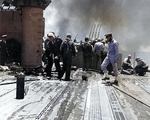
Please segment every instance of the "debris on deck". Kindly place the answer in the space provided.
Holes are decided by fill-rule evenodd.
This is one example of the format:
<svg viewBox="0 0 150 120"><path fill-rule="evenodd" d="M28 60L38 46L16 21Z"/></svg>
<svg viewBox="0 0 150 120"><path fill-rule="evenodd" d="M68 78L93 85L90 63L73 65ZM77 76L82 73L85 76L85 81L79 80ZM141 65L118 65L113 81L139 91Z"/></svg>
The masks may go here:
<svg viewBox="0 0 150 120"><path fill-rule="evenodd" d="M150 111L149 102L150 104L149 86L150 82L148 80L150 76L148 72L147 76L141 77L134 75L119 75L119 86L111 86L108 84L101 81L102 75L96 72L90 71L86 72L86 73L81 70L83 69L77 69L76 71L72 71L71 78L72 76L72 81L61 81L56 78L56 72L52 72L53 76L50 80L43 76L37 76L33 75L25 76L25 94L24 99L16 99L16 78L12 75L1 74L0 81L0 119L3 120L32 120L36 119L43 120L100 120L125 120L129 119L140 120L144 120L150 119L149 109ZM82 75L85 74L89 80L82 80ZM113 77L110 78L113 80Z"/></svg>

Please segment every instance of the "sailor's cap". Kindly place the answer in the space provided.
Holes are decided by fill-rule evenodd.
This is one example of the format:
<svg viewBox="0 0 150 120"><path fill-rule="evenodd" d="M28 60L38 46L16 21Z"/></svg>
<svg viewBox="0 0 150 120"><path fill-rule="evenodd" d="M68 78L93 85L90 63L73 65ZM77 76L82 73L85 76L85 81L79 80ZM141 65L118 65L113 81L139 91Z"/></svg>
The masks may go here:
<svg viewBox="0 0 150 120"><path fill-rule="evenodd" d="M50 37L54 37L54 34L53 33L49 33L48 36Z"/></svg>
<svg viewBox="0 0 150 120"><path fill-rule="evenodd" d="M2 38L6 38L8 36L6 35L2 35Z"/></svg>
<svg viewBox="0 0 150 120"><path fill-rule="evenodd" d="M71 34L69 33L68 32L66 36L70 38L71 38Z"/></svg>
<svg viewBox="0 0 150 120"><path fill-rule="evenodd" d="M101 38L97 38L99 39L96 41L101 41L101 42L105 39Z"/></svg>
<svg viewBox="0 0 150 120"><path fill-rule="evenodd" d="M135 60L136 61L140 60L139 56L138 58L137 56Z"/></svg>
<svg viewBox="0 0 150 120"><path fill-rule="evenodd" d="M107 36L105 37L112 36L112 33L108 33L104 35Z"/></svg>

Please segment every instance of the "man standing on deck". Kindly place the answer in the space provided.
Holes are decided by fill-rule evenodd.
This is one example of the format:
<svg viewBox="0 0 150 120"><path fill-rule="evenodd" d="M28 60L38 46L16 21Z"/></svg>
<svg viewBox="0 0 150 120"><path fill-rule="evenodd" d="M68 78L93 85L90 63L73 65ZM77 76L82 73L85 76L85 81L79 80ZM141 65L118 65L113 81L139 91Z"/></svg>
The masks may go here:
<svg viewBox="0 0 150 120"><path fill-rule="evenodd" d="M83 71L88 71L89 69L90 61L91 63L90 59L92 56L93 47L92 46L89 42L89 38L85 37L85 42L82 46L83 58Z"/></svg>
<svg viewBox="0 0 150 120"><path fill-rule="evenodd" d="M52 34L54 33L50 33L49 32L48 37L45 42L45 47L46 51L45 52L48 59L48 63L45 70L47 74L48 77L51 77L51 71L53 63L54 53L54 41L53 41L55 36Z"/></svg>
<svg viewBox="0 0 150 120"><path fill-rule="evenodd" d="M75 57L76 53L74 42L71 40L71 35L72 34L68 33L66 38L66 42L65 40L61 45L60 50L63 61L63 67L61 73L61 75L59 79L61 79L61 76L62 78L64 74L66 71L65 81L70 81L70 77L71 67L72 61L72 57Z"/></svg>
<svg viewBox="0 0 150 120"><path fill-rule="evenodd" d="M56 69L56 70L58 73L58 78L60 78L61 69L60 62L60 47L62 42L63 42L61 38L60 37L56 37L54 32L52 32L55 38L54 39L53 41L54 45L53 43L54 47L53 45L54 51L54 61Z"/></svg>
<svg viewBox="0 0 150 120"><path fill-rule="evenodd" d="M118 72L117 65L118 51L118 45L117 41L113 39L113 37L111 33L104 35L106 36L106 40L109 42L108 45L108 54L106 58L104 60L101 66L102 71L103 69L104 74L104 78L101 80L109 80L109 77L107 72L107 68L106 68L109 63L111 63L112 64L115 77L115 80L112 84L118 85L118 79L117 81Z"/></svg>
<svg viewBox="0 0 150 120"><path fill-rule="evenodd" d="M96 68L97 70L100 69L101 63L101 55L104 47L102 41L103 41L103 37L102 39L98 38L98 42L96 44L95 42L94 49L95 56L96 62Z"/></svg>

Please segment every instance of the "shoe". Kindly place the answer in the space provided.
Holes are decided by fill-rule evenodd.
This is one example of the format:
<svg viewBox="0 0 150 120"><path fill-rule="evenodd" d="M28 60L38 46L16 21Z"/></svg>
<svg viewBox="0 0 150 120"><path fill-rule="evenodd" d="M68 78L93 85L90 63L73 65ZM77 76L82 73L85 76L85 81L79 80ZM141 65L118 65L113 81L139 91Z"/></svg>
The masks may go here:
<svg viewBox="0 0 150 120"><path fill-rule="evenodd" d="M60 81L61 81L61 77L57 77Z"/></svg>
<svg viewBox="0 0 150 120"><path fill-rule="evenodd" d="M110 83L118 86L118 81L116 80L112 83Z"/></svg>
<svg viewBox="0 0 150 120"><path fill-rule="evenodd" d="M47 77L48 80L52 79L50 78L52 77Z"/></svg>
<svg viewBox="0 0 150 120"><path fill-rule="evenodd" d="M108 77L106 77L101 80L109 80L111 78Z"/></svg>
<svg viewBox="0 0 150 120"><path fill-rule="evenodd" d="M64 79L64 81L71 81L71 79Z"/></svg>

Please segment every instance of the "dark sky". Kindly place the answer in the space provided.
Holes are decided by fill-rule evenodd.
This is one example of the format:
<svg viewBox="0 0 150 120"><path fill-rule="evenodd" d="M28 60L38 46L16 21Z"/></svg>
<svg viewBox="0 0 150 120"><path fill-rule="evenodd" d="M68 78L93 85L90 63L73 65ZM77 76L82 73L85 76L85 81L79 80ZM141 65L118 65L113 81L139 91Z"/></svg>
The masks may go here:
<svg viewBox="0 0 150 120"><path fill-rule="evenodd" d="M77 40L84 40L84 36L89 36L90 28L92 24L93 23L97 23L95 24L101 23L102 25L99 38L103 38L105 33L112 32L115 40L116 39L118 41L120 50L137 51L149 51L150 49L150 41L148 37L149 37L150 31L150 1L148 0L141 0L137 2L137 0L52 0L52 3L48 6L44 12L45 22L45 35L52 30L56 32L56 34L65 39L65 37L67 33L71 33L73 40L75 37L77 33L78 35Z"/></svg>

